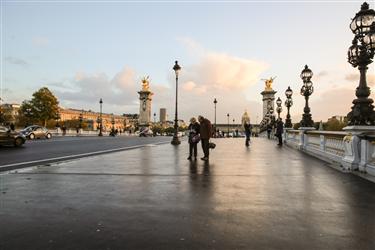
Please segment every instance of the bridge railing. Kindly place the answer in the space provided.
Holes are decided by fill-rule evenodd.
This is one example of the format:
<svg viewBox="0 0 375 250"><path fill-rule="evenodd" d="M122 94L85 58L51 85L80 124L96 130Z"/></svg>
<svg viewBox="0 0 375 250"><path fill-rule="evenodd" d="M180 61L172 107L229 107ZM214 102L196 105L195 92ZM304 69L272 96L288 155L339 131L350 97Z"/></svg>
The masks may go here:
<svg viewBox="0 0 375 250"><path fill-rule="evenodd" d="M344 131L328 131L306 130L301 130L285 129L284 136L284 140L287 145L295 148L326 161L333 163L337 163L344 171L358 171L375 177L375 135L367 132L356 132L356 133Z"/></svg>

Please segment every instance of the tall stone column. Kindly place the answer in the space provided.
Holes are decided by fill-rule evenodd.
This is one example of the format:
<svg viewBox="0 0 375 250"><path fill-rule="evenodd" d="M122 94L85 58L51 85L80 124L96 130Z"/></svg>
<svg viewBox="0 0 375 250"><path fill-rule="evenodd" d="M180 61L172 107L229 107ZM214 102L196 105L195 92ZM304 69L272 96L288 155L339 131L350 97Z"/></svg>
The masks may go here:
<svg viewBox="0 0 375 250"><path fill-rule="evenodd" d="M138 122L140 127L149 127L149 126L151 122L151 109L152 97L153 93L150 91L149 86L149 77L142 79L142 90L138 92L139 96L140 103L139 114L139 120Z"/></svg>
<svg viewBox="0 0 375 250"><path fill-rule="evenodd" d="M268 105L270 104L273 109L274 110L275 110L274 106L275 94L278 92L271 89L265 89L265 90L261 92L262 97L263 95L262 101L263 99L263 118L265 118L265 117L268 112Z"/></svg>

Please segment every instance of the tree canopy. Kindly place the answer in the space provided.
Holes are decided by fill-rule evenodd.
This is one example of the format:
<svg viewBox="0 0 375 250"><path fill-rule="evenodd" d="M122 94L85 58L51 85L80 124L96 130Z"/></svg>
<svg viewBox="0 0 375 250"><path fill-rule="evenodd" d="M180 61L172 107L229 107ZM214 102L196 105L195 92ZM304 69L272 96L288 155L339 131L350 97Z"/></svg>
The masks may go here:
<svg viewBox="0 0 375 250"><path fill-rule="evenodd" d="M59 108L59 103L57 99L53 94L46 86L33 93L31 101L24 101L21 106L20 110L20 114L31 120L43 122L44 126L46 126L48 120L54 119L58 116Z"/></svg>

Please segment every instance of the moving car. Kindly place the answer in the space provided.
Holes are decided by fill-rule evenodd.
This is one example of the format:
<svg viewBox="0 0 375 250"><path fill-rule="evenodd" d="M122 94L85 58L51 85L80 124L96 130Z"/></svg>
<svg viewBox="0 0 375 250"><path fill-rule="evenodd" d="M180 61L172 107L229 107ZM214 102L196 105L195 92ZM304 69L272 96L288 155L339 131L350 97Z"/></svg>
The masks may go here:
<svg viewBox="0 0 375 250"><path fill-rule="evenodd" d="M35 139L36 138L40 139L41 138L51 139L52 137L52 135L47 128L37 125L33 125L31 126L24 128L26 129L21 130L21 132L25 137L30 139L31 140Z"/></svg>
<svg viewBox="0 0 375 250"><path fill-rule="evenodd" d="M25 142L26 141L26 137L22 134L18 132L12 131L8 128L0 125L0 145L13 145L17 147L18 147L22 146Z"/></svg>
<svg viewBox="0 0 375 250"><path fill-rule="evenodd" d="M144 127L140 129L139 135L140 137L144 137L153 136L153 131L147 127Z"/></svg>

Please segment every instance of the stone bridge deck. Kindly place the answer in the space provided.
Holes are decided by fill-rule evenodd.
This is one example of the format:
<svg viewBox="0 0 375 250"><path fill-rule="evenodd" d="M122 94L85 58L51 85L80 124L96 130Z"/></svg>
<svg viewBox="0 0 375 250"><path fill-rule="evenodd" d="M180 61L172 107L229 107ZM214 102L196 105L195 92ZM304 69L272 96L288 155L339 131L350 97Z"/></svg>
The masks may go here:
<svg viewBox="0 0 375 250"><path fill-rule="evenodd" d="M0 176L0 249L221 249L375 249L375 184L356 176L342 173L328 167L321 161L289 148L278 148L274 142L261 138L254 138L250 149L245 148L243 139L216 139L217 147L212 153L210 162L206 164L201 161L187 161L187 145L186 141L176 148L169 144L147 147L31 169L20 170Z"/></svg>

